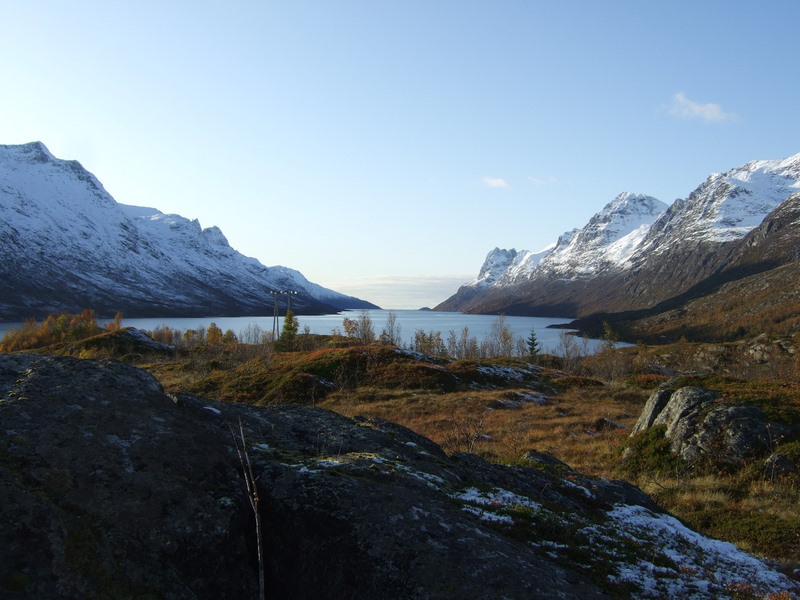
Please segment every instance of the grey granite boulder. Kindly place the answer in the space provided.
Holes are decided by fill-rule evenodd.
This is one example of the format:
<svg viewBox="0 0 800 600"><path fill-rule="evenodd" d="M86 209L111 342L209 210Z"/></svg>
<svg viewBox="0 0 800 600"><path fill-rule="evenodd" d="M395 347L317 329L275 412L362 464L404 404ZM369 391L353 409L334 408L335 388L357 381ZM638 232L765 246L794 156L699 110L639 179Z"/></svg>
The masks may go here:
<svg viewBox="0 0 800 600"><path fill-rule="evenodd" d="M658 389L650 397L630 435L635 435L649 427L660 425L666 426L665 436L670 442L672 450L688 461L707 458L722 464L735 465L774 447L794 435L788 425L767 419L761 409L753 405L725 403L716 391L695 387L684 387L677 390Z"/></svg>

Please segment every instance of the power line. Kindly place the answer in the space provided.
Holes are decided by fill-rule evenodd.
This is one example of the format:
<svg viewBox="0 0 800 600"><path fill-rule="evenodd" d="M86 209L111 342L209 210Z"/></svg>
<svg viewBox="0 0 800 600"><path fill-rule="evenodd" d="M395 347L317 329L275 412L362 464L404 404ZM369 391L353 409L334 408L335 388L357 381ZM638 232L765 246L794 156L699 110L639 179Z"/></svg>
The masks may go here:
<svg viewBox="0 0 800 600"><path fill-rule="evenodd" d="M279 302L278 300L280 295L287 295L287 314L291 309L291 296L298 294L297 290L271 290L269 291L274 297L273 326L272 332L273 340L277 340L278 335L280 334L278 322L279 310Z"/></svg>

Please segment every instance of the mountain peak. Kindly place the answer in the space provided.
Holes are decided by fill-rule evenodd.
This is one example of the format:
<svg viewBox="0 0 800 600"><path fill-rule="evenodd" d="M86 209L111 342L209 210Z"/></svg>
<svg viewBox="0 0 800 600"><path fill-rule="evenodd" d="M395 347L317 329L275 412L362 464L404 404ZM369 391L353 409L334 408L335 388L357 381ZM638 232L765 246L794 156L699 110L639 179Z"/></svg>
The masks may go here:
<svg viewBox="0 0 800 600"><path fill-rule="evenodd" d="M538 271L568 279L589 277L606 270L624 266L630 258L633 251L657 217L667 209L667 205L653 197L624 191L598 211L582 229L567 232L561 236L555 249L541 261Z"/></svg>
<svg viewBox="0 0 800 600"><path fill-rule="evenodd" d="M476 279L471 285L493 285L497 280L510 266L518 255L517 249L502 249L496 247L488 253Z"/></svg>
<svg viewBox="0 0 800 600"><path fill-rule="evenodd" d="M57 160L50 152L43 142L37 141L27 143L18 145L0 145L0 158L10 158L16 161L22 161L32 163L45 163Z"/></svg>
<svg viewBox="0 0 800 600"><path fill-rule="evenodd" d="M623 192L610 202L588 222L574 239L572 243L589 244L597 247L613 243L639 229L644 225L648 226L662 213L668 208L666 204L651 196L627 192Z"/></svg>
<svg viewBox="0 0 800 600"><path fill-rule="evenodd" d="M646 214L657 214L664 211L667 206L666 204L651 196L643 194L630 192L625 191L619 194L599 212L600 214L607 213L624 214L630 212L634 212Z"/></svg>
<svg viewBox="0 0 800 600"><path fill-rule="evenodd" d="M767 160L760 160L752 161L740 168L741 170L754 171L766 171L778 173L786 177L790 177L800 180L800 153L781 159Z"/></svg>

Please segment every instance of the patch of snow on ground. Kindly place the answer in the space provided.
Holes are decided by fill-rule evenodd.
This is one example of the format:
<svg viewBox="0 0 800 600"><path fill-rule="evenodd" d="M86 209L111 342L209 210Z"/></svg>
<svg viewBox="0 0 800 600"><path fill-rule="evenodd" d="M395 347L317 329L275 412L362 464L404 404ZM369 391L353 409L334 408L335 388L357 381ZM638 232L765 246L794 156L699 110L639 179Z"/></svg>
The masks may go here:
<svg viewBox="0 0 800 600"><path fill-rule="evenodd" d="M517 368L496 366L481 365L476 368L480 373L486 376L506 379L509 380L522 380L526 374L533 374Z"/></svg>
<svg viewBox="0 0 800 600"><path fill-rule="evenodd" d="M478 515L482 520L513 523L513 518L503 513L504 510L516 507L523 507L537 511L542 509L542 505L528 498L500 488L495 488L488 492L483 492L474 487L469 487L458 493L449 496L465 503L462 510ZM487 507L486 510L480 507Z"/></svg>
<svg viewBox="0 0 800 600"><path fill-rule="evenodd" d="M394 467L399 471L424 482L430 488L438 490L446 484L445 480L438 476L433 474L414 470L402 464L395 464Z"/></svg>
<svg viewBox="0 0 800 600"><path fill-rule="evenodd" d="M576 483L577 479L572 475L568 475L560 482L565 486L573 489L578 490L588 498L593 498L593 494L590 490L583 486Z"/></svg>
<svg viewBox="0 0 800 600"><path fill-rule="evenodd" d="M744 552L732 544L708 538L687 528L676 519L668 515L654 513L640 506L616 505L608 514L611 520L606 526L626 535L632 540L645 541L653 544L652 557L640 556L638 561L632 564L618 564L617 575L611 577L612 581L628 581L641 586L641 598L729 598L728 587L746 583L759 593L766 594L788 590L796 592L800 591L800 586L762 561ZM680 572L653 564L657 554L670 559L679 567Z"/></svg>
<svg viewBox="0 0 800 600"><path fill-rule="evenodd" d="M316 465L321 467L328 468L337 467L343 465L346 461L338 459L320 459L316 461Z"/></svg>
<svg viewBox="0 0 800 600"><path fill-rule="evenodd" d="M514 521L510 516L489 511L473 505L466 504L462 508L463 511L470 513L478 517L484 521L503 523L510 525L513 525Z"/></svg>

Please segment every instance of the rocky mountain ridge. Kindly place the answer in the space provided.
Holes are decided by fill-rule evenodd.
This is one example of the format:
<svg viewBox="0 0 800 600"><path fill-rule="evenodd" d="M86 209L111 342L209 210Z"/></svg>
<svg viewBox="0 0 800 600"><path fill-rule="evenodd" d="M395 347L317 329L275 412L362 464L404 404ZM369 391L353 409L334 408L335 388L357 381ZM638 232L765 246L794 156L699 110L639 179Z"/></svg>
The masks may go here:
<svg viewBox="0 0 800 600"><path fill-rule="evenodd" d="M479 278L459 289L457 293L436 308L440 310L575 317L646 310L671 309L716 286L722 272L728 278L747 275L796 260L796 255L785 251L767 263L757 258L770 247L793 248L800 244L800 233L789 215L800 188L800 158L800 154L781 160L752 162L722 174L713 174L685 199L677 200L669 207L645 196L629 196L628 202L610 203L582 229L565 233L553 249L520 277L516 264L496 264L496 256L511 255L518 257L525 252L492 250L486 259L493 264L491 281ZM597 235L605 232L597 226L617 216L616 212L627 206L649 206L651 220L643 219L623 235ZM759 241L747 236L755 230L759 231ZM735 272L733 266L751 265L746 269Z"/></svg>
<svg viewBox="0 0 800 600"><path fill-rule="evenodd" d="M118 204L97 179L76 161L57 160L40 141L25 145L0 145L0 319L19 320L61 311L79 312L86 307L111 316L120 310L127 316L186 316L272 314L274 290L296 290L291 307L298 312L314 313L335 312L343 309L375 307L368 302L330 290L308 281L300 272L283 266L268 267L234 250L218 227L201 228L199 221L162 213L156 209ZM285 296L280 299L283 311L286 302Z"/></svg>

